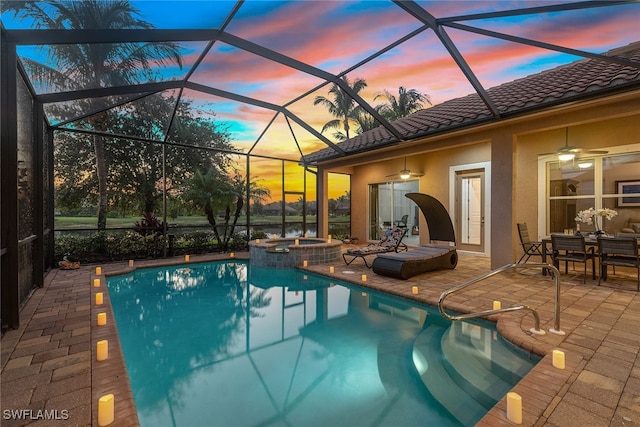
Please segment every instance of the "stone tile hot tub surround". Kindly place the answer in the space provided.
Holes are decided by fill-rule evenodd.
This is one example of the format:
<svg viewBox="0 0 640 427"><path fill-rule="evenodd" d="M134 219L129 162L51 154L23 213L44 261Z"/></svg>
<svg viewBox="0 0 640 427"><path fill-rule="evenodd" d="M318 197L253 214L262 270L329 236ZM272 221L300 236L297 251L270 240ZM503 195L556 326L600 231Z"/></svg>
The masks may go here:
<svg viewBox="0 0 640 427"><path fill-rule="evenodd" d="M254 240L249 242L249 248L250 258L252 265L263 267L282 268L289 268L301 266L305 260L311 265L315 265L328 263L339 261L341 256L343 241L334 239L330 240L322 238L290 238L260 239L259 243Z"/></svg>

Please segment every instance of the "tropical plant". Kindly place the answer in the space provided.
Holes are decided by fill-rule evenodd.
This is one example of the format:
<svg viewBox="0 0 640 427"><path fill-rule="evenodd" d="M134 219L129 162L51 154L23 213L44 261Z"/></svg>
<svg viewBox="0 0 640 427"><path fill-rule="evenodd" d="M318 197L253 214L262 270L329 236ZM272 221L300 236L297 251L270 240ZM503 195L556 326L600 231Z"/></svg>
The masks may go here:
<svg viewBox="0 0 640 427"><path fill-rule="evenodd" d="M385 118L389 121L396 120L400 118L405 117L423 108L425 102L431 105L431 101L429 96L420 92L415 89L409 89L400 85L397 96L385 90L374 97L374 101L379 98L386 98L386 103L376 106L376 110Z"/></svg>
<svg viewBox="0 0 640 427"><path fill-rule="evenodd" d="M30 59L23 59L23 65L26 71L44 86L51 86L67 90L126 85L152 80L155 76L153 67L157 64L177 63L181 68L182 62L176 44L171 42L153 43L134 43L129 42L108 44L52 44L43 48L54 66L46 65ZM126 0L50 1L16 1L3 4L4 11L13 11L17 18L34 20L34 27L49 29L151 29L152 25L135 17L139 12ZM108 200L107 195L107 187L108 165L105 158L105 149L103 137L93 136L93 144L98 190L98 230L104 230L106 226ZM77 101L72 108L78 111L99 111L107 107L102 100L89 98L82 101ZM93 130L104 132L109 131L111 120L101 120L88 118L88 123Z"/></svg>
<svg viewBox="0 0 640 427"><path fill-rule="evenodd" d="M136 222L134 226L134 230L138 233L143 236L154 235L159 235L164 234L164 222L159 220L154 214L153 212L144 212L142 220Z"/></svg>
<svg viewBox="0 0 640 427"><path fill-rule="evenodd" d="M354 116L358 105L338 84L333 83L329 91L329 97L321 96L315 96L314 105L322 105L326 107L328 111L335 119L325 123L322 129L322 133L329 129L333 129L337 130L333 136L338 140L345 140L350 138L350 132L351 124L358 124ZM345 83L354 93L358 93L367 86L366 80L357 77L352 83L346 75L341 78Z"/></svg>
<svg viewBox="0 0 640 427"><path fill-rule="evenodd" d="M192 203L197 207L203 209L209 223L213 228L214 235L219 244L221 250L226 251L229 247L229 243L233 237L235 228L242 211L246 197L247 186L245 177L237 173L233 176L229 176L224 172L212 166L205 172L196 169L189 187L184 194L184 198ZM251 201L264 201L270 196L270 189L258 185L256 181L251 181L249 187ZM223 217L223 224L217 224L216 217ZM218 228L222 228L223 232L222 237Z"/></svg>

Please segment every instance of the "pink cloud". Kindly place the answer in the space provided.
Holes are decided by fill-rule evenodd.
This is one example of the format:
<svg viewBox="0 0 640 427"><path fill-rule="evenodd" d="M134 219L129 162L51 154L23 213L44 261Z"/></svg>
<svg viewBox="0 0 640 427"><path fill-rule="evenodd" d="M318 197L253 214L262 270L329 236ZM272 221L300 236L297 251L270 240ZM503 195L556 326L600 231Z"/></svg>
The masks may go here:
<svg viewBox="0 0 640 427"><path fill-rule="evenodd" d="M407 32L418 25L415 20L396 7L390 20L380 10L336 18L344 4L337 2L296 2L275 9L269 14L236 21L228 29L232 33L313 65L328 63L334 72L344 69L399 37L400 29ZM375 94L385 89L395 93L399 85L417 89L430 95L434 104L474 92L472 87L431 30L427 30L389 53L350 73L349 77L364 77L370 85L360 95L373 104ZM297 71L245 52L227 49L217 42L217 50L207 58L194 80L227 90L235 89L252 97L281 105L321 82ZM499 27L505 32L577 48L589 47L589 51L603 51L637 33L632 13L622 18L611 12L616 8L600 8L594 12L597 17L580 18L580 12L573 18L563 20L540 18L521 18L510 26L505 19ZM538 71L526 65L545 66L539 59L549 51L515 43L493 40L483 36L447 28L447 32L486 88ZM234 110L218 112L221 120L250 122L238 143L250 147L275 112L240 105ZM330 87L325 87L288 108L318 130L331 118L323 108L313 106L313 98L319 94L325 95ZM278 128L265 136L259 148L278 150L279 144L292 144L290 132L285 128ZM325 147L316 138L300 128L295 135L304 151ZM441 14L469 13L470 2L448 2ZM486 10L486 3L474 2L471 7ZM470 21L468 25L481 25Z"/></svg>

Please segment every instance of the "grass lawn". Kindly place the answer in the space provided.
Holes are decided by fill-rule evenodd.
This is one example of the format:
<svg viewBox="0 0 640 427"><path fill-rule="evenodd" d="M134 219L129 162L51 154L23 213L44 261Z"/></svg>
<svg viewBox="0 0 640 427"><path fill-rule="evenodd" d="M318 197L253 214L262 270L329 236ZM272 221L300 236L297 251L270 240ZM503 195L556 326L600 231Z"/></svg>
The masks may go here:
<svg viewBox="0 0 640 427"><path fill-rule="evenodd" d="M95 229L97 226L97 217L80 217L56 216L54 226L55 230L88 229ZM181 216L176 218L169 218L168 222L170 226L205 226L209 225L205 216ZM112 218L107 218L107 228L132 228L136 222L141 220L140 216L132 217ZM269 225L281 224L282 216L274 215L276 216L251 216L251 223L254 225L271 224ZM331 224L340 223L348 224L350 220L350 216L337 216L330 219ZM286 216L287 223L302 223L302 216ZM237 224L241 226L246 222L246 217L240 217ZM315 216L308 216L306 221L310 222L315 221ZM222 225L224 221L220 218L218 224Z"/></svg>

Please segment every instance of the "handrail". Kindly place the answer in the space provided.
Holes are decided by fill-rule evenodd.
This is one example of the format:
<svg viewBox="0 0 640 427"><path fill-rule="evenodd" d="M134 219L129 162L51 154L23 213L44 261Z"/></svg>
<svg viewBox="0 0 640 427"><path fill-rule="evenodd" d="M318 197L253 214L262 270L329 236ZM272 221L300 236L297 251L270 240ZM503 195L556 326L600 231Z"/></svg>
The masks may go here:
<svg viewBox="0 0 640 427"><path fill-rule="evenodd" d="M547 269L554 276L555 292L554 298L555 302L554 313L554 327L548 330L552 333L560 335L566 334L560 330L560 306L559 301L560 297L559 272L557 268L551 264L541 263L526 263L522 264L517 263L506 265L446 290L439 296L438 307L442 315L449 320L461 320L486 316L494 314L523 310L528 310L534 315L534 328L529 330L535 334L543 335L545 332L540 329L540 323L539 316L536 310L526 305L521 305L504 308L464 314L458 315L451 315L446 312L443 306L444 299L451 294L483 280L508 270L522 268L540 268Z"/></svg>

